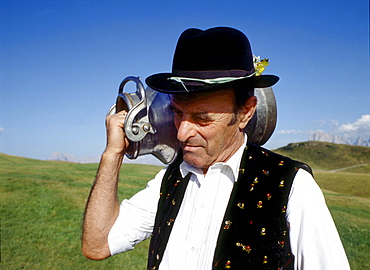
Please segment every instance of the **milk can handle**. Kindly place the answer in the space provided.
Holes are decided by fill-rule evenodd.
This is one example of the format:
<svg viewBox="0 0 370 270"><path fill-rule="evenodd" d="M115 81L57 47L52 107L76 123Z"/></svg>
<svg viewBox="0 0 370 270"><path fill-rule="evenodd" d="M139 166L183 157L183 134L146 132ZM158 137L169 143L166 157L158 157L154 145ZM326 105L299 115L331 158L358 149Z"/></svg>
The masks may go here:
<svg viewBox="0 0 370 270"><path fill-rule="evenodd" d="M147 101L145 90L143 85L139 78L140 77L129 76L124 79L121 83L119 89L119 94L122 94L124 87L127 82L132 81L136 83L136 87L138 96L140 96L140 101L131 108L127 114L124 124L124 128L126 136L130 141L134 142L138 142L142 140L146 135L148 133L154 134L155 131L149 120L148 114ZM136 121L138 115L142 110L146 110L145 115L138 121Z"/></svg>

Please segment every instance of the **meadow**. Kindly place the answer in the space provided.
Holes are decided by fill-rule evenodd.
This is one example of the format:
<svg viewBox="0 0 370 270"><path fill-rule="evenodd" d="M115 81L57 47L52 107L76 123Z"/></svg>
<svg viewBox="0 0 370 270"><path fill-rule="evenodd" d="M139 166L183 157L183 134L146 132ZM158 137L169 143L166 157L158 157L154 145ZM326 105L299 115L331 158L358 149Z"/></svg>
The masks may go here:
<svg viewBox="0 0 370 270"><path fill-rule="evenodd" d="M0 210L1 223L0 268L5 269L146 269L148 241L142 242L132 251L118 255L102 261L94 261L87 259L82 255L80 247L81 230L84 208L98 165L36 160L0 154L0 197L1 201ZM339 232L351 265L351 269L370 269L370 169L369 165L334 172L334 167L313 160L315 178L323 191ZM146 165L123 164L119 189L119 195L120 199L128 198L136 192L145 187L147 180L152 178L161 167ZM341 163L342 168L357 164L358 159L351 162L345 161L345 166ZM366 165L368 154L356 154ZM286 150L293 156L300 151ZM310 158L315 154L311 153Z"/></svg>

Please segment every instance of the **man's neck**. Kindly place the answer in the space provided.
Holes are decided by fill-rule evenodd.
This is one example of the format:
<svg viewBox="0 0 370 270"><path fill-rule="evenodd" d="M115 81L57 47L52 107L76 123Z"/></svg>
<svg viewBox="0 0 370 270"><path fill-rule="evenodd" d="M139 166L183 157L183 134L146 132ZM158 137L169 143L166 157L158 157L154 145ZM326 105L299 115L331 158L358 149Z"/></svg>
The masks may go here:
<svg viewBox="0 0 370 270"><path fill-rule="evenodd" d="M230 160L241 147L244 146L247 140L247 136L244 132L243 135L239 141L241 141L235 144L234 143L234 148L230 155L223 161L221 161L225 163ZM215 162L206 168L201 168L203 172L204 175L206 175L208 171L209 168L215 164L220 162Z"/></svg>

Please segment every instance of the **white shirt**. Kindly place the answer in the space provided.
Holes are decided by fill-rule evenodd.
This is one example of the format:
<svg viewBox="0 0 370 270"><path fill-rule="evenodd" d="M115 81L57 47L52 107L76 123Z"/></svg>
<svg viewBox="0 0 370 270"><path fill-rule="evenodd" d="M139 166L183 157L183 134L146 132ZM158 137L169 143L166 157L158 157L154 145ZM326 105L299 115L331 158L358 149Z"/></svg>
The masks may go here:
<svg viewBox="0 0 370 270"><path fill-rule="evenodd" d="M185 163L180 164L180 171L184 177L188 172L192 173L185 195L173 228L159 270L176 269L211 269L214 252L220 228L234 183L237 178L240 162L245 146L244 144L227 162L215 164L209 168L206 175L200 170ZM300 169L295 176L289 197L287 208L287 220L290 225L290 239L292 252L295 256L295 270L315 269L330 270L350 269L344 250L335 226L320 189L310 174L304 170ZM148 182L147 188L134 195L130 200L123 200L120 209L120 214L110 232L108 239L110 250L112 255L133 249L137 243L147 238L152 234L159 196L161 182L166 169L162 169L154 179Z"/></svg>

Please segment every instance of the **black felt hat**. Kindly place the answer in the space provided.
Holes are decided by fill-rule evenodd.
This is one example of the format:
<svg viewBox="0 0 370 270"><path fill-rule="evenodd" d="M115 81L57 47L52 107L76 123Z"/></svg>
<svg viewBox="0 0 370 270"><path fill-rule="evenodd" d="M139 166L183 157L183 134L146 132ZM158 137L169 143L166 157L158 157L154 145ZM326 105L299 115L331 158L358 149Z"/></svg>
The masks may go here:
<svg viewBox="0 0 370 270"><path fill-rule="evenodd" d="M271 87L280 79L276 76L272 75L255 75L253 56L248 38L241 32L233 28L225 27L217 27L203 31L203 30L191 28L184 31L179 38L174 55L172 67L172 73L160 73L149 76L146 80L146 84L153 89L161 92L170 94L192 92L202 92L238 86L245 86L257 88Z"/></svg>

